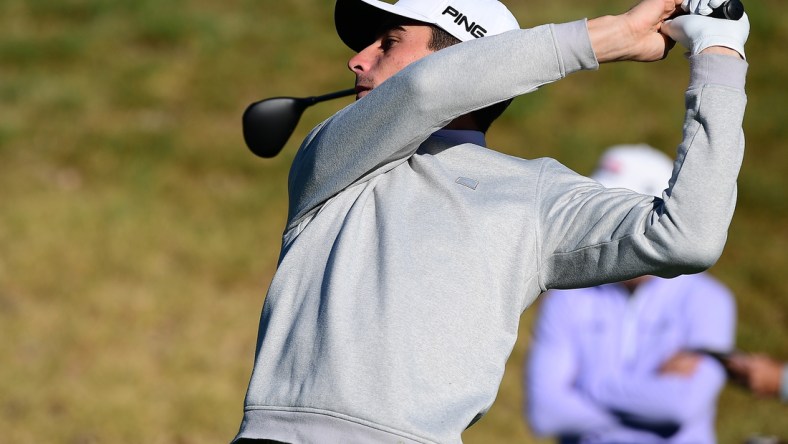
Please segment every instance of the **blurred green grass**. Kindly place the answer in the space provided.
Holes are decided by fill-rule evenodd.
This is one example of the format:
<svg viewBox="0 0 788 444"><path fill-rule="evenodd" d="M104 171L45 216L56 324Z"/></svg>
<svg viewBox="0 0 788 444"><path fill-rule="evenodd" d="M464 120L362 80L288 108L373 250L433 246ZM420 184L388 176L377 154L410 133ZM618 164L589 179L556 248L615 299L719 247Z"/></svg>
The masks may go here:
<svg viewBox="0 0 788 444"><path fill-rule="evenodd" d="M278 95L309 96L349 87L353 78L344 66L350 53L336 38L332 25L332 2L227 0L219 3L200 0L5 0L0 3L0 351L5 363L0 368L0 443L227 443L238 428L253 355L259 310L275 267L286 210L286 176L298 142L312 126L346 103L345 99L319 105L307 112L285 151L275 160L259 160L247 152L240 133L240 114L250 101ZM788 15L776 0L746 3L753 27L747 51L751 66L748 79L747 152L741 176L738 207L724 256L711 271L735 291L739 309L738 343L741 349L763 351L788 360L788 284L783 277L788 261L788 155L785 151L788 64L779 45L788 38ZM599 73L581 73L517 101L491 131L491 145L521 157L553 156L580 172L587 173L608 144L646 141L669 152L679 141L683 87L687 79L686 63L679 48L665 61L655 65L627 64L603 66ZM487 417L465 433L466 442L537 442L521 419L521 366L536 309L530 308L523 317L521 337L510 360L497 402ZM741 442L752 434L788 436L787 407L771 400L758 400L732 386L721 395L718 430L721 443ZM622 11L631 3L618 0L601 3L561 0L544 4L508 1L524 27Z"/></svg>

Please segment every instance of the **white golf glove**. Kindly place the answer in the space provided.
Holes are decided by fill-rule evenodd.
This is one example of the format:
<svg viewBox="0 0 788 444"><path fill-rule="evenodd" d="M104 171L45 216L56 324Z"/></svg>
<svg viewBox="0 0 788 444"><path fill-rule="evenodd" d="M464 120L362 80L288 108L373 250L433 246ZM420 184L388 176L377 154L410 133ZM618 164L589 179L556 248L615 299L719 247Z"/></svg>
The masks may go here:
<svg viewBox="0 0 788 444"><path fill-rule="evenodd" d="M681 6L683 10L691 14L707 15L711 13L713 9L723 4L726 0L683 0Z"/></svg>
<svg viewBox="0 0 788 444"><path fill-rule="evenodd" d="M711 46L722 46L735 50L744 58L744 45L748 37L750 26L746 12L739 20L732 20L712 18L694 14L683 15L664 22L660 31L684 46L694 55Z"/></svg>

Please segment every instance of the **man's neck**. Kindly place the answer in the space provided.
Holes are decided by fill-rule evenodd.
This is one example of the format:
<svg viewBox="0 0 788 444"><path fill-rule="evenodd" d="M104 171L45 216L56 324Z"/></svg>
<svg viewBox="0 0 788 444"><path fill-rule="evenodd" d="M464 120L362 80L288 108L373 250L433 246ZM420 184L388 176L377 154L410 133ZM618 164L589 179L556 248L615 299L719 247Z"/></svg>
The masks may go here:
<svg viewBox="0 0 788 444"><path fill-rule="evenodd" d="M444 129L461 130L467 130L480 131L478 126L470 114L466 114L456 118L449 123Z"/></svg>

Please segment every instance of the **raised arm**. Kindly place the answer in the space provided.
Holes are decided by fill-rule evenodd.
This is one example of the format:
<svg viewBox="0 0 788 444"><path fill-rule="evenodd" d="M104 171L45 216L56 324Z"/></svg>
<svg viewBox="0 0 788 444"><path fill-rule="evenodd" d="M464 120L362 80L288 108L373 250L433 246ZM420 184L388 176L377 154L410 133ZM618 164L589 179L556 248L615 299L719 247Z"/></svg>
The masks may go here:
<svg viewBox="0 0 788 444"><path fill-rule="evenodd" d="M460 115L531 91L581 69L593 69L598 66L591 48L584 21L558 25L546 25L527 30L517 30L456 45L437 52L411 64L381 84L360 100L341 111L312 131L301 147L292 167L289 182L290 201L289 228L333 195L352 184L388 170L405 160L435 131Z"/></svg>
<svg viewBox="0 0 788 444"><path fill-rule="evenodd" d="M659 31L660 23L676 10L674 0L646 0L626 14L591 20L586 28L585 22L542 26L527 30L516 30L459 44L415 62L376 88L365 97L314 129L302 145L291 171L289 228L298 223L300 219L336 193L355 182L391 168L408 158L428 136L458 116L525 93L581 69L592 69L598 66L597 57L602 61L625 60L653 61L664 57L671 45Z"/></svg>
<svg viewBox="0 0 788 444"><path fill-rule="evenodd" d="M516 30L459 44L417 61L386 81L364 97L313 130L302 145L293 165L289 182L290 210L288 227L292 227L319 205L347 186L391 168L408 158L428 136L458 116L525 93L581 69L592 69L598 67L597 56L603 61L622 60L652 61L664 57L670 46L659 30L659 24L675 10L674 0L645 0L642 4L626 14L591 20L587 29L584 22L542 26L527 30Z"/></svg>
<svg viewBox="0 0 788 444"><path fill-rule="evenodd" d="M711 53L717 50L728 53L727 48L711 47L690 57L690 84L685 96L686 108L682 142L678 148L673 174L660 200L620 189L608 190L557 165L546 166L541 189L543 238L541 276L544 289L590 286L605 282L625 280L644 273L667 277L700 271L712 265L721 254L735 205L737 177L743 156L744 136L741 128L746 101L744 87L747 65L735 50L731 56Z"/></svg>

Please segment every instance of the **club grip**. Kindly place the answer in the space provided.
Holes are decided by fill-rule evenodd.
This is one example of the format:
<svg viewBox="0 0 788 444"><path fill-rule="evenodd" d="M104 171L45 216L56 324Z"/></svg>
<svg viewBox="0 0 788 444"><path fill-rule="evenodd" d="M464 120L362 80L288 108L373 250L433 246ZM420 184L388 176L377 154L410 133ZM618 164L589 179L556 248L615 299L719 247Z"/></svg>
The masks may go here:
<svg viewBox="0 0 788 444"><path fill-rule="evenodd" d="M732 20L739 20L743 16L744 12L744 6L740 0L728 0L721 5L716 8L715 7L710 15L708 16L711 17Z"/></svg>

